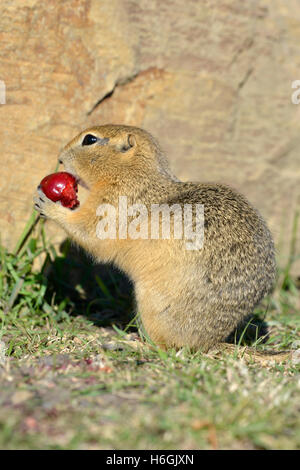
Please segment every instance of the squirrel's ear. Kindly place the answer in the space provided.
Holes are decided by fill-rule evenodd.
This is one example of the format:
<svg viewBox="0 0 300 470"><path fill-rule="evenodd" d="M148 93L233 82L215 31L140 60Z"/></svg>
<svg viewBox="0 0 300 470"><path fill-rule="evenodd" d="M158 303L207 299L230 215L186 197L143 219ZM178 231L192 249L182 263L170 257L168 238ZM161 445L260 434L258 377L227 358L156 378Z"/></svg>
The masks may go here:
<svg viewBox="0 0 300 470"><path fill-rule="evenodd" d="M123 152L125 152L129 150L133 147L136 146L136 139L134 135L132 134L128 134L127 137L122 145L121 150Z"/></svg>

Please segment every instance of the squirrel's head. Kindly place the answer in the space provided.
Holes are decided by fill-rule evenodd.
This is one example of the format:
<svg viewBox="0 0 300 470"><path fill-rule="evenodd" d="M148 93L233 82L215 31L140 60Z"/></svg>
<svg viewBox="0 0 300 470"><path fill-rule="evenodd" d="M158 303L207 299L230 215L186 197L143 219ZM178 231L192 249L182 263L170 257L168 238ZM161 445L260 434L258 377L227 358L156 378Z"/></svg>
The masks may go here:
<svg viewBox="0 0 300 470"><path fill-rule="evenodd" d="M149 177L159 179L175 179L170 172L167 161L155 139L146 131L132 126L116 125L105 125L90 128L82 132L64 147L59 157L59 162L64 164L66 171L74 175L81 184L91 190L99 184L118 185L124 185L128 187L149 181Z"/></svg>

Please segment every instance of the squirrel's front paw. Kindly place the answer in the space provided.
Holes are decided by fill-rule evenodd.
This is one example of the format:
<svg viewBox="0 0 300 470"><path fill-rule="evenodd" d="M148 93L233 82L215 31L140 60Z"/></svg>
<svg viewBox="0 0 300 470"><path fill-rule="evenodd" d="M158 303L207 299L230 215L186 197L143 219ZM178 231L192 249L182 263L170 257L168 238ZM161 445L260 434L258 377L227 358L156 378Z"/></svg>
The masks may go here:
<svg viewBox="0 0 300 470"><path fill-rule="evenodd" d="M60 218L68 210L62 206L60 202L53 202L43 193L40 184L37 188L37 193L33 199L34 201L34 208L39 212L41 217L55 220Z"/></svg>

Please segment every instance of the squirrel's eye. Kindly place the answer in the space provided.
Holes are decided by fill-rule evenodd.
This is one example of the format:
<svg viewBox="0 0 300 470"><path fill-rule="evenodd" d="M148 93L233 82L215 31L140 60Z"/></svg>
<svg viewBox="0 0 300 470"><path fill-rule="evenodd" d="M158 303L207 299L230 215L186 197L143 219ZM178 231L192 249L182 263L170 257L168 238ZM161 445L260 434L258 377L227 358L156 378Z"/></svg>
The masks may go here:
<svg viewBox="0 0 300 470"><path fill-rule="evenodd" d="M86 134L82 142L82 146L87 145L91 145L95 143L96 141L97 143L98 138L95 136L91 134Z"/></svg>

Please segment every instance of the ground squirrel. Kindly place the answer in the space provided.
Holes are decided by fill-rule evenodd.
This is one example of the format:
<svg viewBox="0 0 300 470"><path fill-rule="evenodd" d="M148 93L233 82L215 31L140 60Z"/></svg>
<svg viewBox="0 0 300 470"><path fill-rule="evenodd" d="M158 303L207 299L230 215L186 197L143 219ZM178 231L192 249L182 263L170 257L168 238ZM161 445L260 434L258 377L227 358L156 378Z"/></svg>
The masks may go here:
<svg viewBox="0 0 300 470"><path fill-rule="evenodd" d="M85 202L77 209L71 210L49 200L39 188L35 201L35 207L42 215L57 222L73 240L86 249L98 262L111 262L125 272L133 282L138 312L146 332L154 343L163 348L179 348L185 346L206 352L218 343L224 342L241 321L247 317L273 286L276 270L273 239L262 217L242 195L222 184L181 182L170 171L167 160L156 140L146 130L124 125L106 125L90 128L82 132L63 148L58 161L64 164L64 170L74 175L89 191ZM170 206L177 204L181 209L186 205L204 205L204 245L198 249L187 249L186 240L177 238L171 233L170 239L134 238L126 236L106 239L98 238L97 227L100 219L98 207L106 203L115 207L118 221L120 196L127 197L128 205L141 204L148 209L163 204ZM140 222L149 215L141 215ZM190 223L194 226L195 220L194 215ZM171 218L174 224L175 216L171 212Z"/></svg>

